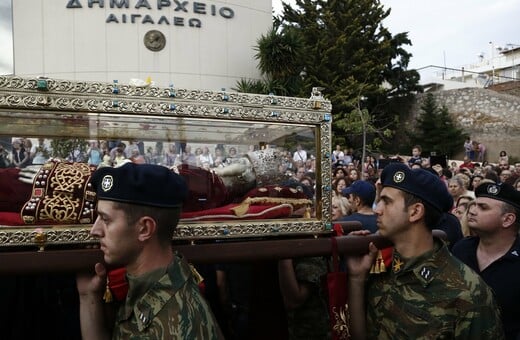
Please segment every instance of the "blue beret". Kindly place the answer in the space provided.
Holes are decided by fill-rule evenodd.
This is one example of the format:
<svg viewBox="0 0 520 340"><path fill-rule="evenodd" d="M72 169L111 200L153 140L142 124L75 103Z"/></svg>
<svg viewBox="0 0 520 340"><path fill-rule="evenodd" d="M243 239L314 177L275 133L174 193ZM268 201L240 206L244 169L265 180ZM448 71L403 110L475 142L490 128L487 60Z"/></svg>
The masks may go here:
<svg viewBox="0 0 520 340"><path fill-rule="evenodd" d="M475 195L478 197L487 197L505 202L513 206L517 209L520 209L520 191L515 190L513 186L506 183L497 184L495 183L484 183L479 185L475 191Z"/></svg>
<svg viewBox="0 0 520 340"><path fill-rule="evenodd" d="M400 163L392 163L385 167L381 175L381 185L395 188L406 192L415 196L428 203L441 212L448 212L453 206L453 198L449 193L446 186L438 176L422 169L410 169L407 165Z"/></svg>
<svg viewBox="0 0 520 340"><path fill-rule="evenodd" d="M108 167L103 167L95 171L91 181L96 191L98 200L106 200L150 206L161 207L180 207L187 196L187 186L184 180L181 176L162 166L149 164L142 164L128 163L116 168Z"/></svg>

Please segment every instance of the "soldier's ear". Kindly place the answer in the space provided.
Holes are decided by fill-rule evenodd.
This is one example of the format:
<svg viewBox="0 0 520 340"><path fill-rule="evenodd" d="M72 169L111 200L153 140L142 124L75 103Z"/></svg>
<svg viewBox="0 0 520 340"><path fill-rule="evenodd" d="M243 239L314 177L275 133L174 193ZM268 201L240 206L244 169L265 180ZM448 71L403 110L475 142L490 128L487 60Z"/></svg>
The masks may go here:
<svg viewBox="0 0 520 340"><path fill-rule="evenodd" d="M138 237L139 241L145 241L149 239L155 235L156 234L157 226L156 221L152 218L148 216L144 216L139 219L136 226L138 229L137 228Z"/></svg>
<svg viewBox="0 0 520 340"><path fill-rule="evenodd" d="M502 225L504 228L508 228L514 225L517 220L517 216L513 213L506 213L502 215Z"/></svg>
<svg viewBox="0 0 520 340"><path fill-rule="evenodd" d="M408 208L409 218L410 222L416 222L422 218L423 218L425 212L425 208L423 204L421 203L417 203L410 205Z"/></svg>

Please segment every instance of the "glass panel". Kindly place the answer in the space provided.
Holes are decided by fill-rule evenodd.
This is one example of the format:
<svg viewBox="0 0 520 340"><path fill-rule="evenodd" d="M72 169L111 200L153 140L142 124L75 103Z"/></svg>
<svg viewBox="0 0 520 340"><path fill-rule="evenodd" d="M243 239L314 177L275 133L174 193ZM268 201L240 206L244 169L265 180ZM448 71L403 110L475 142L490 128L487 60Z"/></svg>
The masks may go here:
<svg viewBox="0 0 520 340"><path fill-rule="evenodd" d="M292 124L251 121L96 113L35 111L31 112L16 112L0 112L0 167L11 169L10 184L5 174L9 171L4 168L4 178L0 192L0 212L17 212L33 193L38 167L53 157L73 162L86 163L95 167L120 165L125 162L150 163L166 166L181 174L188 183L190 194L185 204L181 223L198 223L208 221L234 221L291 218L320 218L321 213L315 203L320 200L320 191L314 189L321 186L320 177L316 175L318 127L311 124ZM0 219L0 225L13 225L9 221ZM21 174L14 170L15 166L22 168ZM26 155L31 158L22 163Z"/></svg>

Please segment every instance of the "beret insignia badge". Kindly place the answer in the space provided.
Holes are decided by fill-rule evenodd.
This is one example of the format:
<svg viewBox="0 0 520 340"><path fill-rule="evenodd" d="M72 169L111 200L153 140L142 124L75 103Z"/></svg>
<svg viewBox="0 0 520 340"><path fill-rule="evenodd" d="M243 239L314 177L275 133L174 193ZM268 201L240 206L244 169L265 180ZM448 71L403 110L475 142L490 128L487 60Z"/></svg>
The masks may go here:
<svg viewBox="0 0 520 340"><path fill-rule="evenodd" d="M113 185L113 178L111 175L107 175L105 176L104 176L101 183L101 187L104 192L110 191Z"/></svg>
<svg viewBox="0 0 520 340"><path fill-rule="evenodd" d="M405 179L405 175L404 172L400 171L398 171L394 174L393 179L393 180L395 183L399 183L401 182Z"/></svg>
<svg viewBox="0 0 520 340"><path fill-rule="evenodd" d="M489 187L488 185L487 192L492 195L497 195L500 191L500 187L496 185L490 185Z"/></svg>

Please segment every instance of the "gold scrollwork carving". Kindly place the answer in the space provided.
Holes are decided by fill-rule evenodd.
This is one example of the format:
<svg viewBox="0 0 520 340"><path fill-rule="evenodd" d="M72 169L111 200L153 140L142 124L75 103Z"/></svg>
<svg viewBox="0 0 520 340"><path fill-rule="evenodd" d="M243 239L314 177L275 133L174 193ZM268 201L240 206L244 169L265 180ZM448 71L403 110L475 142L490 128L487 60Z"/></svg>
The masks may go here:
<svg viewBox="0 0 520 340"><path fill-rule="evenodd" d="M330 220L330 199L331 163L329 158L331 133L330 121L324 119L323 112L331 112L330 101L323 100L319 111L313 109L313 103L307 98L291 98L274 96L175 88L175 97L170 97L170 89L154 87L138 87L118 83L118 95L113 94L114 84L98 82L81 82L47 79L47 90L43 92L37 89L37 79L27 79L18 77L0 76L0 108L12 116L23 117L23 112L39 110L38 123L43 122L60 113L84 118L81 132L77 125L57 125L53 131L55 136L68 136L80 132L83 138L94 136L102 138L128 136L135 132L129 130L123 119L121 125L105 129L103 125L118 114L123 117L139 116L146 124L152 115L185 120L196 118L203 120L229 120L263 122L275 125L291 124L302 125L313 125L316 137L316 167L321 187L316 188L317 205L316 219L301 218L303 221L295 222L291 220L241 221L196 224L182 223L177 228L175 239L240 237L302 233L314 234L324 230L324 221ZM47 243L86 244L97 242L89 234L90 225L64 227L44 226ZM51 202L49 210L42 215L54 220L67 220L73 216L77 202L65 195ZM30 230L10 228L0 231L0 247L6 246L34 244L34 236ZM78 183L72 178L56 183L55 191L67 192ZM31 135L39 135L38 124L33 125ZM73 178L77 173L63 174L63 180L68 174ZM71 210L58 210L67 205ZM99 119L96 115L107 117Z"/></svg>

